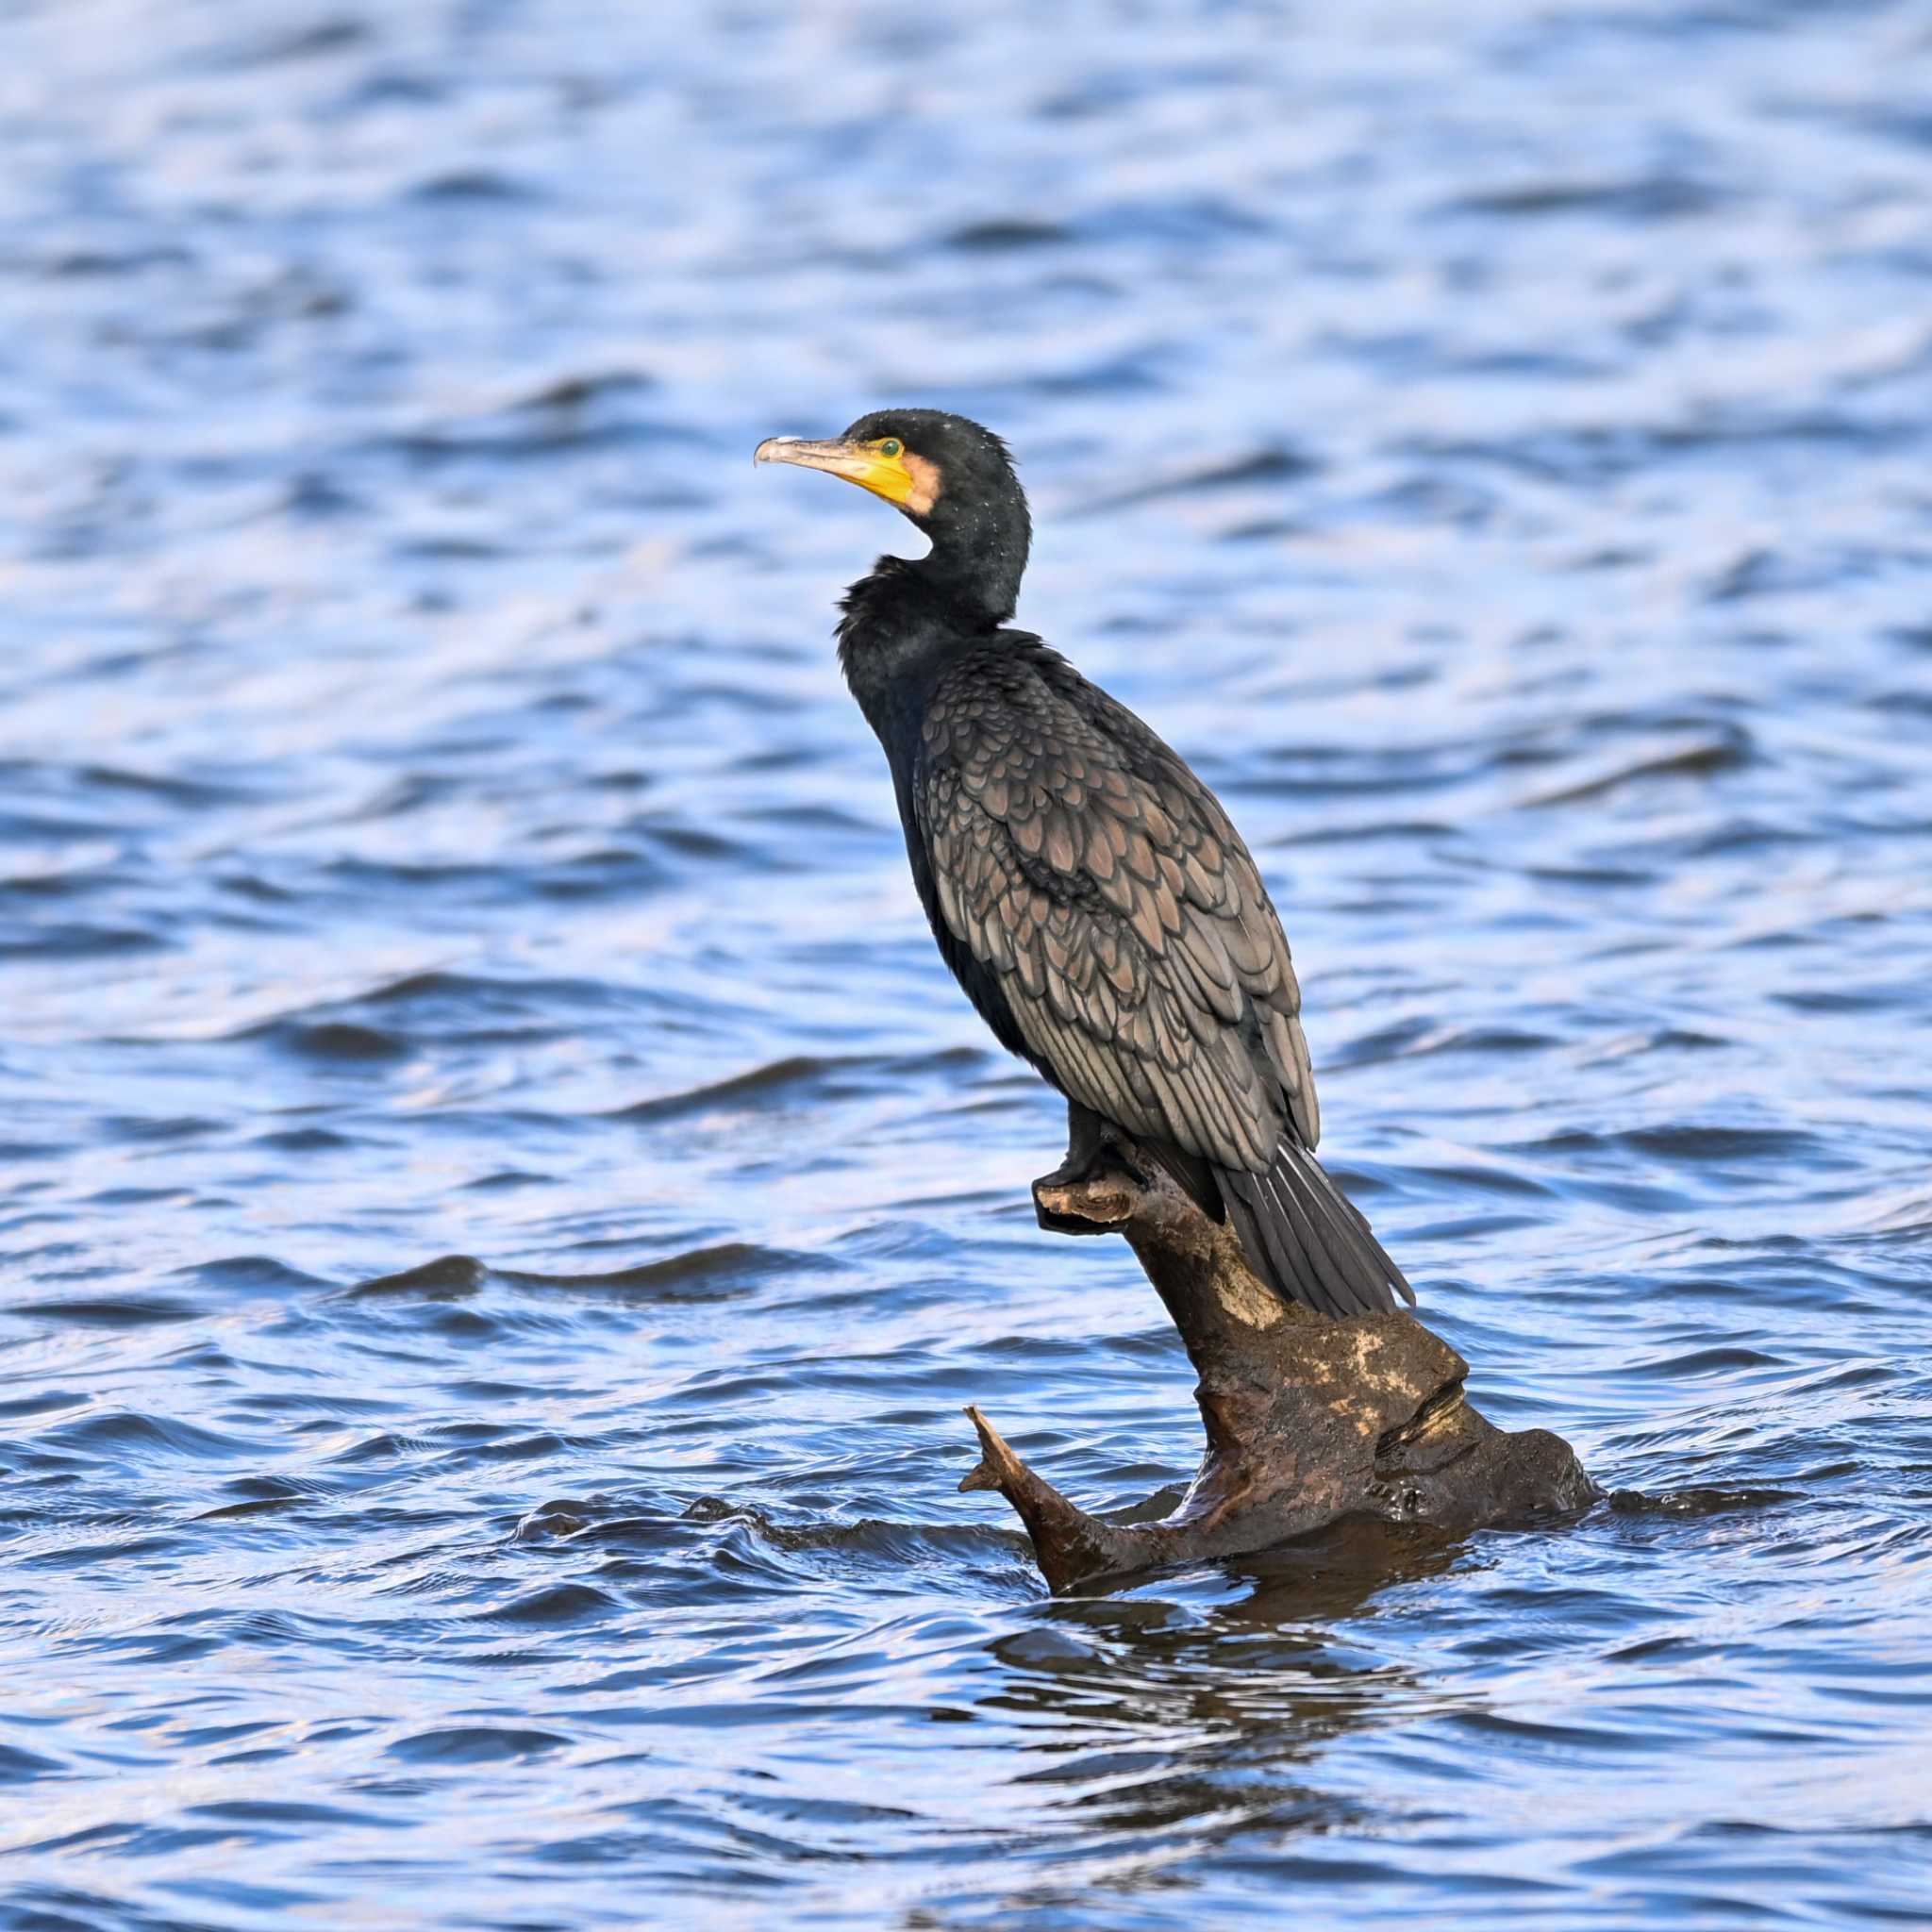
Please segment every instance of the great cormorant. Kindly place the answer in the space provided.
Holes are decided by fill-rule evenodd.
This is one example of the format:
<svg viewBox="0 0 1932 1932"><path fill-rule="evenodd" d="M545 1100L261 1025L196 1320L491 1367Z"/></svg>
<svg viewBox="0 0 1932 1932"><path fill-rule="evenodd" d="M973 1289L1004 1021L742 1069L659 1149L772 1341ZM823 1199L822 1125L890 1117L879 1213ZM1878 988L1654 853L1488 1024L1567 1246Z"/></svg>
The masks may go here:
<svg viewBox="0 0 1932 1932"><path fill-rule="evenodd" d="M1256 864L1217 800L1173 749L1035 635L1008 626L1029 550L1030 516L1006 444L985 427L949 413L908 408L867 414L834 440L767 439L755 459L808 466L852 481L892 503L931 541L930 554L915 561L886 556L845 594L837 636L842 672L889 759L916 885L944 959L1002 1044L1030 1061L1069 1101L1125 1132L1175 1174L1211 1214L1230 1216L1252 1267L1282 1296L1331 1316L1391 1309L1413 1291L1315 1156L1320 1116L1290 949Z"/></svg>

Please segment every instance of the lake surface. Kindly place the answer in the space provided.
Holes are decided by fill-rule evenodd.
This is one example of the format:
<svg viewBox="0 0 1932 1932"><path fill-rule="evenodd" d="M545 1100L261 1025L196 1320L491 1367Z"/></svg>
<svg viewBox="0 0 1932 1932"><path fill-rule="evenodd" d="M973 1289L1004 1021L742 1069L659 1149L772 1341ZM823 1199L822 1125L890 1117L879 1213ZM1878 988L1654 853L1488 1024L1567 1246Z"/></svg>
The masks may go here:
<svg viewBox="0 0 1932 1932"><path fill-rule="evenodd" d="M58 2L3 10L0 113L0 1925L24 1928L1022 1928L1883 1926L1932 1917L1932 18L1915 6L956 5ZM1147 716L1222 792L1264 864L1302 967L1332 1164L1368 1209L1497 1422L1561 1430L1606 1486L1653 1498L1554 1530L1300 1549L1051 1601L998 1497L958 1495L975 1400L1044 1474L1097 1508L1183 1480L1199 1446L1186 1361L1125 1247L1040 1235L1025 1192L1062 1147L1053 1098L981 1033L923 929L880 758L832 662L833 599L906 526L859 491L748 461L764 434L826 432L889 400L964 408L1015 441L1041 527L1022 615Z"/></svg>

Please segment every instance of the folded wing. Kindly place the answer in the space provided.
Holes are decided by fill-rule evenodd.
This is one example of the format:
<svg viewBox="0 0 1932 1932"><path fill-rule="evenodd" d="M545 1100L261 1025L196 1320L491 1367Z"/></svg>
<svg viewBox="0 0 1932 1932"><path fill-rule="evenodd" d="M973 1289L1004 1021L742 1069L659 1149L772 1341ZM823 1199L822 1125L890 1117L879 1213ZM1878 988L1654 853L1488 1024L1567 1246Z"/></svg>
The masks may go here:
<svg viewBox="0 0 1932 1932"><path fill-rule="evenodd" d="M1319 1137L1319 1114L1289 946L1253 860L1212 794L1145 724L1041 646L980 659L929 703L913 800L947 930L996 976L1029 1049L1068 1094L1137 1137L1166 1141L1224 1168L1265 1174L1285 1130L1311 1149Z"/></svg>

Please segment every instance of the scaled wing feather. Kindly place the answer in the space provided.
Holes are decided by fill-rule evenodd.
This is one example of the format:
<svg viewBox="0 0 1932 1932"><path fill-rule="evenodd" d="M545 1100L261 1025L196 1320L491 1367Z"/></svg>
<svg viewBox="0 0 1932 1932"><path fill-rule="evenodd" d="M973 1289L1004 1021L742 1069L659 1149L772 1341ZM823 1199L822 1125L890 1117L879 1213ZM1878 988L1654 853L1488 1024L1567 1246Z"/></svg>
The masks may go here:
<svg viewBox="0 0 1932 1932"><path fill-rule="evenodd" d="M1320 1125L1290 950L1252 858L1217 802L1154 733L1043 647L992 650L959 670L960 689L935 692L913 791L918 824L931 856L940 915L953 938L1002 981L1024 1043L1070 1096L1137 1136L1165 1141L1225 1167L1264 1173L1287 1124L1311 1148Z"/></svg>

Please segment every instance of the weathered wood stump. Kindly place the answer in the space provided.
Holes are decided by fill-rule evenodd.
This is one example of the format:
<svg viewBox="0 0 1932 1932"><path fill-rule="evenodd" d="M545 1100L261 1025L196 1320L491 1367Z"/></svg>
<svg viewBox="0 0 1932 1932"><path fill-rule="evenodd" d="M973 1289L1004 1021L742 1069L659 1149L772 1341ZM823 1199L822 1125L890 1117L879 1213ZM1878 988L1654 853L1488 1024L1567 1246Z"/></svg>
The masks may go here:
<svg viewBox="0 0 1932 1932"><path fill-rule="evenodd" d="M1171 1515L1154 1524L1109 1521L1082 1511L1025 1466L976 1407L969 1407L983 1457L959 1488L999 1490L1021 1517L1048 1586L1059 1592L1092 1578L1258 1551L1357 1514L1454 1531L1580 1510L1601 1494L1565 1441L1545 1430L1503 1433L1469 1404L1462 1390L1468 1363L1407 1312L1334 1320L1282 1302L1249 1270L1232 1230L1207 1216L1167 1173L1124 1138L1093 1141L1077 1122L1066 1164L1032 1187L1040 1225L1065 1234L1124 1233L1175 1324L1194 1369L1208 1446L1191 1488Z"/></svg>

